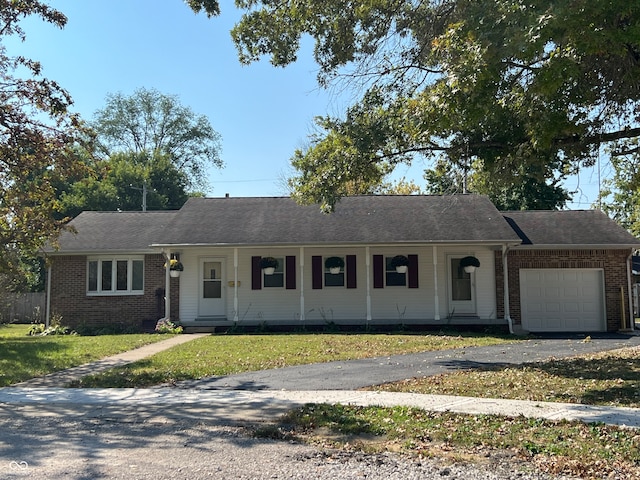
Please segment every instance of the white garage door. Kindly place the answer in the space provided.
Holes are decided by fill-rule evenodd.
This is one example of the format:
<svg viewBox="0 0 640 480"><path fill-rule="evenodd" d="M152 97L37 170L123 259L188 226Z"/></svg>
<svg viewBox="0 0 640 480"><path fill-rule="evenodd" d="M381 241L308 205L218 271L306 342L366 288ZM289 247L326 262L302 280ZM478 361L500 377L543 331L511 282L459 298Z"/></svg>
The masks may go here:
<svg viewBox="0 0 640 480"><path fill-rule="evenodd" d="M533 332L589 332L606 330L603 296L604 292L603 271L598 269L520 269L521 306L522 324L524 329Z"/></svg>

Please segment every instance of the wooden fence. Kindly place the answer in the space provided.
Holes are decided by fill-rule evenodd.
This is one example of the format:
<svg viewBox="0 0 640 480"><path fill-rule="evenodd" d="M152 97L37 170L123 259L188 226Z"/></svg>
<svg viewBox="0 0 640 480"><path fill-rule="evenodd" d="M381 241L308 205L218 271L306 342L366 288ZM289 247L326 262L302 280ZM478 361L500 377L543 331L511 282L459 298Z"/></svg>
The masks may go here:
<svg viewBox="0 0 640 480"><path fill-rule="evenodd" d="M33 322L44 323L45 319L46 295L43 291L36 293L4 293L3 297L0 301L0 321L7 323L12 322L30 323Z"/></svg>

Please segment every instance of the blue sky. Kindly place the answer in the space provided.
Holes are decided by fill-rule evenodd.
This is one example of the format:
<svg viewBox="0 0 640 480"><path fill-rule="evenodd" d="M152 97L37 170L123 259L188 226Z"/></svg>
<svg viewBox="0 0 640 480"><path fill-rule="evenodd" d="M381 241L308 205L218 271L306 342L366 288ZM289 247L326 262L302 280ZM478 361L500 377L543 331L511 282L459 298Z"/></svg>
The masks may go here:
<svg viewBox="0 0 640 480"><path fill-rule="evenodd" d="M222 16L209 19L204 14L196 15L180 0L55 0L48 3L68 16L67 26L61 30L34 18L21 22L28 38L25 42L7 41L9 55L20 54L43 63L43 76L56 81L72 95L74 102L73 110L90 120L97 109L104 108L106 94L120 92L128 96L138 88L154 88L164 94L177 95L181 104L208 118L214 129L222 135L222 157L226 166L221 170L211 170L209 180L212 187L206 194L213 196L269 196L287 194L280 180L291 173L289 161L295 149L304 147L313 128L313 117L320 115L338 115L354 100L353 92L336 92L321 90L316 83L316 67L311 58L311 43L306 45L295 64L283 69L272 67L267 60L247 66L240 65L229 32L240 15L231 1L222 1ZM583 193L576 195L572 208L589 208L597 195L598 175L592 171L585 171L577 178L573 178L565 185L571 189L580 188ZM400 166L394 176L414 179L420 186L424 183L421 176L426 164L417 161L411 168Z"/></svg>

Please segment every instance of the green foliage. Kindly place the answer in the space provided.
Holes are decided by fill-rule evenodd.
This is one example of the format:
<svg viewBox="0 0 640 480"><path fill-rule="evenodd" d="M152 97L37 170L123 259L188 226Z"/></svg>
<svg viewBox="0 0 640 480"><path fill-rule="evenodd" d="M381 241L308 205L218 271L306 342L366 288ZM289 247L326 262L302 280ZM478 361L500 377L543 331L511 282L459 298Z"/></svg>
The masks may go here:
<svg viewBox="0 0 640 480"><path fill-rule="evenodd" d="M150 157L143 153L118 153L105 160L97 160L94 164L93 175L60 187L60 198L61 208L65 215L73 217L86 210L95 211L134 211L142 209L143 199L142 186L146 185L146 201L148 210L178 209L185 203L188 197L186 189L189 182L186 174L178 170L167 155L155 154Z"/></svg>
<svg viewBox="0 0 640 480"><path fill-rule="evenodd" d="M68 110L72 102L70 95L55 82L41 76L42 66L36 61L17 56L13 56L0 44L0 166L0 273L17 274L24 266L23 261L30 263L36 252L51 239L55 239L66 223L59 215L59 205L55 186L64 179L80 174L83 166L77 154L78 147L88 145L92 136L77 116ZM16 35L23 40L27 37L18 22L26 17L33 16L61 28L66 24L66 17L60 12L37 0L4 2L0 4L0 35ZM16 70L28 78L16 77Z"/></svg>
<svg viewBox="0 0 640 480"><path fill-rule="evenodd" d="M63 335L77 335L77 332L73 331L68 327L61 325L62 317L57 315L53 315L50 324L48 328L44 323L36 323L32 324L27 333L27 335L32 336Z"/></svg>
<svg viewBox="0 0 640 480"><path fill-rule="evenodd" d="M545 203L559 205L566 194L553 182L594 162L602 146L611 146L613 156L637 149L632 142L640 135L636 114L640 101L640 3L626 0L599 2L588 0L533 1L525 3L515 0L456 0L417 2L406 0L377 0L354 5L350 2L305 0L294 2L246 0L236 4L246 12L231 32L242 62L249 63L268 55L272 64L282 67L296 60L302 36L310 35L315 42L314 57L319 66L319 84L326 86L341 77L365 92L360 101L347 110L343 118L317 118L320 133L313 137L309 148L295 152L292 162L299 173L290 182L301 202L317 203L330 212L341 196L371 190L400 162L410 162L419 155L431 159L443 157L449 164L463 166L478 161L482 172L504 180L504 187L523 185L515 196L501 191L505 208L521 207L538 193L551 197Z"/></svg>
<svg viewBox="0 0 640 480"><path fill-rule="evenodd" d="M261 257L259 265L261 269L270 268L277 268L279 263L277 259L273 257Z"/></svg>
<svg viewBox="0 0 640 480"><path fill-rule="evenodd" d="M611 158L611 164L614 172L612 177L604 181L598 202L602 207L603 211L635 236L640 236L640 157L637 153Z"/></svg>
<svg viewBox="0 0 640 480"><path fill-rule="evenodd" d="M29 325L10 325L0 328L0 386L6 386L32 378L97 360L112 355L137 348L144 345L162 340L163 336L146 334L130 335L113 335L91 336L87 337L78 335L27 336Z"/></svg>
<svg viewBox="0 0 640 480"><path fill-rule="evenodd" d="M431 194L438 194L442 195L466 192L487 195L500 211L513 210L551 210L563 208L571 198L570 193L559 185L567 176L560 173L557 178L545 179L545 175L553 175L552 171L546 168L547 174L537 175L532 171L537 167L530 165L522 165L518 167L515 176L511 174L504 175L499 171L490 172L484 169L480 161L474 162L468 169L449 163L445 160L439 159L432 168L425 171L424 177L427 182L427 192Z"/></svg>
<svg viewBox="0 0 640 480"><path fill-rule="evenodd" d="M344 259L341 257L332 256L334 257L328 257L325 261L325 268L329 269L334 268L344 268L345 264Z"/></svg>
<svg viewBox="0 0 640 480"><path fill-rule="evenodd" d="M183 332L183 327L175 323L168 319L162 319L157 322L155 329L155 332L161 334L179 334Z"/></svg>
<svg viewBox="0 0 640 480"><path fill-rule="evenodd" d="M120 93L107 95L105 107L97 112L92 124L98 136L100 151L107 159L116 153L133 154L145 159L168 158L173 166L182 176L181 182L186 181L189 188L197 188L206 186L206 169L210 166L221 167L223 163L220 157L220 136L212 127L208 119L202 115L197 115L188 107L182 106L176 96L162 94L156 90L141 88L128 97ZM198 2L202 4L211 2Z"/></svg>

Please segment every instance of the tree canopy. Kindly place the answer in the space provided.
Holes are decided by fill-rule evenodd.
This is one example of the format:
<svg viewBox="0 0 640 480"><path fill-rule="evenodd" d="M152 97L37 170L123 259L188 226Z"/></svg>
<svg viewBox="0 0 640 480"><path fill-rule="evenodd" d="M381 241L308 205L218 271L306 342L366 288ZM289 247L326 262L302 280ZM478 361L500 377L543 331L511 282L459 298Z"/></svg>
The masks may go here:
<svg viewBox="0 0 640 480"><path fill-rule="evenodd" d="M4 45L0 44L0 267L0 273L19 271L26 252L35 252L64 228L65 220L58 215L60 207L55 186L66 178L78 175L83 166L77 155L78 148L91 142L91 136L78 117L70 112L71 99L68 93L53 81L43 78L41 65L33 60L10 56ZM25 34L18 22L25 17L33 15L62 29L67 18L60 12L36 0L0 2L0 35L15 35L24 40ZM26 72L27 78L18 77L17 71Z"/></svg>
<svg viewBox="0 0 640 480"><path fill-rule="evenodd" d="M96 132L100 147L99 152L105 159L116 153L139 154L138 159L143 158L152 159L162 155L169 158L177 170L184 173L189 188L202 188L206 186L206 170L208 166L221 167L223 163L220 157L221 143L220 136L212 127L208 119L203 115L197 115L188 107L183 106L176 96L163 94L154 89L139 88L130 97L119 93L107 95L105 107L96 112L92 125Z"/></svg>
<svg viewBox="0 0 640 480"><path fill-rule="evenodd" d="M293 162L299 173L291 182L300 200L319 203L328 211L354 181L379 182L387 169L421 155L435 159L442 157L453 164L464 165L480 160L486 172L501 172L494 178L517 183L524 168L539 182L571 173L594 162L604 145L616 156L639 150L634 141L640 134L640 2L624 0L561 0L550 2L543 0L378 0L355 2L348 0L236 0L245 13L232 32L242 62L249 63L268 56L274 66L284 66L296 60L302 36L311 36L315 42L314 57L319 66L319 83L324 86L339 79L366 92L341 118L324 117L317 120L319 132L307 150L295 152ZM205 9L214 2L193 1L188 4Z"/></svg>
<svg viewBox="0 0 640 480"><path fill-rule="evenodd" d="M167 156L157 155L149 158L144 154L128 153L117 153L105 160L98 160L92 163L92 173L65 186L60 196L61 208L66 216L73 217L86 210L97 211L132 211L141 210L143 205L143 194L146 208L152 210L179 209L187 200L186 186L188 182L186 174L178 170Z"/></svg>

